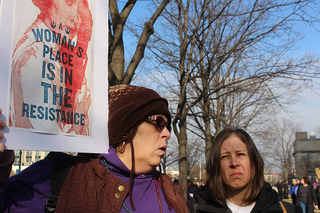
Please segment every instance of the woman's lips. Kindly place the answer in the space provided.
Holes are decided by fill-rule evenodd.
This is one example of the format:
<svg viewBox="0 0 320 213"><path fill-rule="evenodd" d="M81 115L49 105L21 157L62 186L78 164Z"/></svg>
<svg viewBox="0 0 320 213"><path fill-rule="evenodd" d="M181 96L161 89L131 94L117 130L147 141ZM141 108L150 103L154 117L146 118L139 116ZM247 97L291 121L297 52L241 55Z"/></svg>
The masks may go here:
<svg viewBox="0 0 320 213"><path fill-rule="evenodd" d="M231 177L235 178L241 176L243 174L241 173L234 173L230 175L232 176Z"/></svg>

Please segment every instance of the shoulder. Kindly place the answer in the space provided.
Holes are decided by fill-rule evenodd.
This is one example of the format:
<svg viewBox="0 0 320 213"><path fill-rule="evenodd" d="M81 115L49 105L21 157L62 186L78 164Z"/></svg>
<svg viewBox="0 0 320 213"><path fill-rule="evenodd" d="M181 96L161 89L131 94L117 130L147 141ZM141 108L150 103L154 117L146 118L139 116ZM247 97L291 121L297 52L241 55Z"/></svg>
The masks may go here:
<svg viewBox="0 0 320 213"><path fill-rule="evenodd" d="M182 194L183 192L182 186L177 184L174 184L170 177L168 175L161 173L157 171L156 176L158 177L162 177L157 179L159 180L156 181L160 182L163 187L167 189L165 190L170 190L176 192L174 193Z"/></svg>
<svg viewBox="0 0 320 213"><path fill-rule="evenodd" d="M23 55L27 54L29 57L34 56L36 56L36 54L43 54L43 52L42 52L45 39L42 37L44 36L42 31L45 30L49 30L47 26L39 19L37 19L24 33L16 45L13 53L13 57L12 58L14 63L17 62L18 58ZM51 44L46 44L49 45Z"/></svg>
<svg viewBox="0 0 320 213"><path fill-rule="evenodd" d="M313 190L315 190L313 186L314 185L308 185L308 189L312 194L316 191Z"/></svg>
<svg viewBox="0 0 320 213"><path fill-rule="evenodd" d="M309 185L305 188L309 191L313 190L313 186L311 185Z"/></svg>
<svg viewBox="0 0 320 213"><path fill-rule="evenodd" d="M167 175L163 173L161 173L158 171L156 171L156 176L159 177L160 176L168 181L172 182L173 183L170 177Z"/></svg>
<svg viewBox="0 0 320 213"><path fill-rule="evenodd" d="M267 208L257 210L256 205L254 208L255 212L267 213L272 212L276 213L277 212L281 213L285 212L292 213L302 213L302 210L300 206L294 205L291 203L290 203L283 201L279 201L275 203L274 202L271 206L265 207Z"/></svg>
<svg viewBox="0 0 320 213"><path fill-rule="evenodd" d="M298 213L302 213L302 210L300 206L294 205L292 203L284 202L286 201L281 201L283 205L287 212Z"/></svg>
<svg viewBox="0 0 320 213"><path fill-rule="evenodd" d="M282 212L281 207L279 203L280 197L279 199L278 193L274 190L272 188L270 184L266 182L263 187L259 195L253 210L253 212L274 212L272 211L278 212L278 211Z"/></svg>
<svg viewBox="0 0 320 213"><path fill-rule="evenodd" d="M160 184L160 186L162 189L166 194L169 202L175 211L175 212L184 213L188 213L189 211L184 197L182 188L180 185L176 184L174 184L170 177L164 174L157 171L156 175L157 179L157 180Z"/></svg>
<svg viewBox="0 0 320 213"><path fill-rule="evenodd" d="M188 201L188 207L192 209L190 209L191 213L193 208L193 212L208 213L226 213L228 212L228 208L226 205L222 205L215 201L215 199L207 193L207 189L206 186L200 186L199 188L194 195L194 198L190 199L190 201Z"/></svg>
<svg viewBox="0 0 320 213"><path fill-rule="evenodd" d="M301 208L290 203L282 201L280 202L277 192L272 189L269 183L265 183L265 184L259 196L255 206L254 209L257 212L282 212L282 209L285 208L287 212L294 213L300 213Z"/></svg>
<svg viewBox="0 0 320 213"><path fill-rule="evenodd" d="M156 173L157 180L161 182L162 180L163 184L167 184L172 185L174 184L169 176L165 174L161 173L158 171Z"/></svg>
<svg viewBox="0 0 320 213"><path fill-rule="evenodd" d="M40 50L44 49L43 48L43 42L36 42L32 34L34 34L30 31L27 31L19 41L15 47L12 58L13 60L13 62L17 62L20 56L24 55L24 57L26 57L25 54L27 54L31 57L32 56L36 56L36 54L43 54Z"/></svg>

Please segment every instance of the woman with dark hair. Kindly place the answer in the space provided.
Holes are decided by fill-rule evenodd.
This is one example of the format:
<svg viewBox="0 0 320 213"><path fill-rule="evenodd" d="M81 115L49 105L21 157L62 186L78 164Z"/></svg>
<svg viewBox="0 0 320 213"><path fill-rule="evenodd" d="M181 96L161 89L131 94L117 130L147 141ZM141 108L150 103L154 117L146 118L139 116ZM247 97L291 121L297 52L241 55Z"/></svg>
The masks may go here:
<svg viewBox="0 0 320 213"><path fill-rule="evenodd" d="M63 184L56 207L55 212L102 212L115 213L138 212L185 213L189 212L183 196L181 187L173 183L169 177L156 170L159 165L167 147L166 141L171 137L171 118L167 100L159 96L155 91L142 87L127 85L118 85L109 88L109 112L108 129L110 146L108 152L100 154L98 158L90 159L84 162L75 160L75 164L71 168ZM0 212L45 212L46 202L51 193L50 174L53 164L52 159L48 158L37 162L13 177L8 178L14 158L13 150L4 150L4 143L0 143ZM0 119L0 127L4 127L5 123ZM0 137L3 137L2 131Z"/></svg>
<svg viewBox="0 0 320 213"><path fill-rule="evenodd" d="M297 196L296 201L297 202L296 204L301 206L303 213L312 213L314 212L314 208L317 209L318 209L318 201L317 201L315 192L313 188L309 183L309 179L305 176L301 178L301 185L298 186ZM314 203L315 205L315 206L313 205Z"/></svg>
<svg viewBox="0 0 320 213"><path fill-rule="evenodd" d="M280 201L276 191L271 188L270 184L266 183L263 176L264 164L263 160L256 147L251 137L243 129L225 129L217 135L212 144L207 161L207 173L208 177L207 184L195 194L195 199L196 207L194 212L191 207L191 212L205 213L210 212L224 213L271 212L301 212L301 208L285 202Z"/></svg>

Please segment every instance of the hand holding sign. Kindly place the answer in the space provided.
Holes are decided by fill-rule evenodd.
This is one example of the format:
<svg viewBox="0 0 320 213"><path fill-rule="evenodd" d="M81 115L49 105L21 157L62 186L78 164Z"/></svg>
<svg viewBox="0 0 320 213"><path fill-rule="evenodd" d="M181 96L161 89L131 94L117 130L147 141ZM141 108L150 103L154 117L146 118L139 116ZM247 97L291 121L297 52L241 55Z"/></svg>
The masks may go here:
<svg viewBox="0 0 320 213"><path fill-rule="evenodd" d="M11 150L5 150L5 144L4 142L0 142L0 182L5 182L8 178L11 171L11 168L14 161L14 152ZM1 139L4 135L1 129L2 129L7 126L6 125L5 121L4 121L0 119L0 137ZM0 107L0 114L2 113L2 109Z"/></svg>

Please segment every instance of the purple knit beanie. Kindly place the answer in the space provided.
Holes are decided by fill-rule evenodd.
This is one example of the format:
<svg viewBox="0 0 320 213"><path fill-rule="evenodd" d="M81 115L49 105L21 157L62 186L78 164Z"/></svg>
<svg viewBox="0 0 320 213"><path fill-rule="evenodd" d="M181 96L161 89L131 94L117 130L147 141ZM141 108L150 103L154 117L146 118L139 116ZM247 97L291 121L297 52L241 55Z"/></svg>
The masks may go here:
<svg viewBox="0 0 320 213"><path fill-rule="evenodd" d="M171 125L171 115L168 109L168 104L167 100L161 97L158 93L153 90L143 87L136 86L130 85L119 85L115 86L109 86L109 118L108 122L109 140L109 144L114 147L122 136L124 135L134 127L140 123L149 116L154 115L158 115L160 114L166 116L168 120L168 125Z"/></svg>

